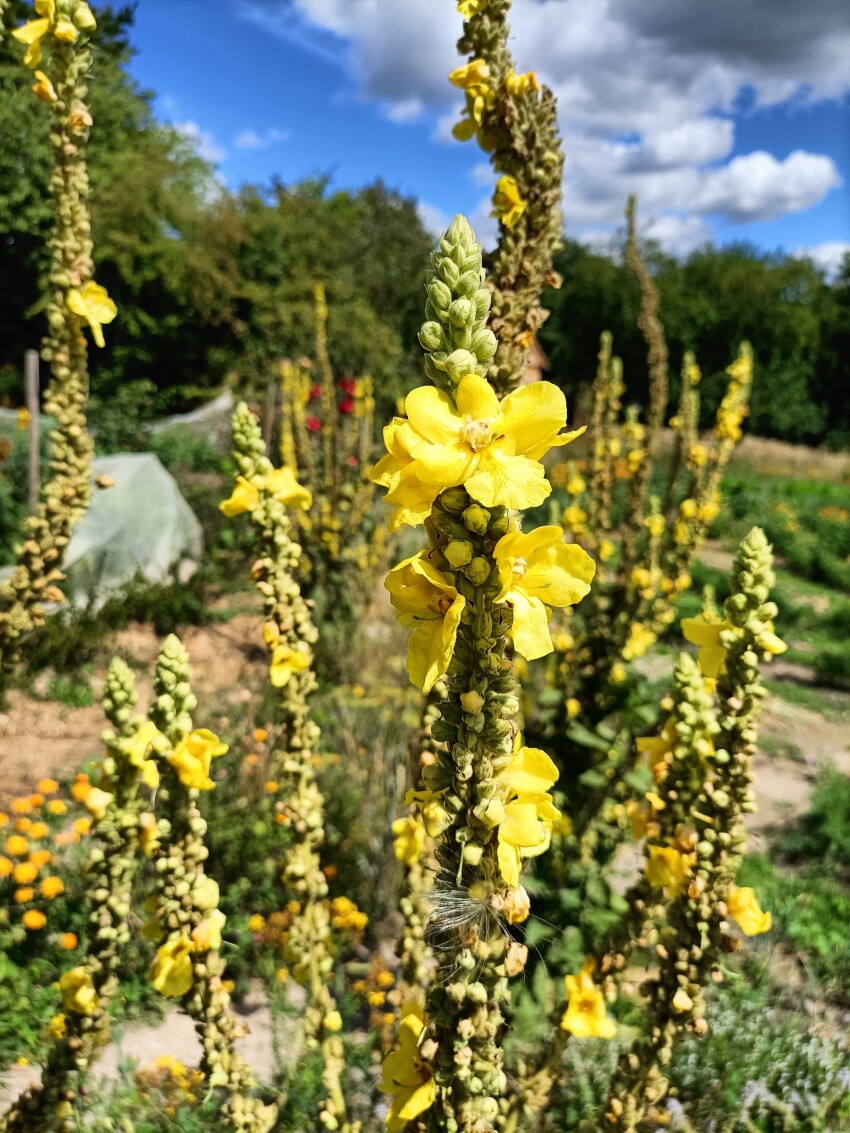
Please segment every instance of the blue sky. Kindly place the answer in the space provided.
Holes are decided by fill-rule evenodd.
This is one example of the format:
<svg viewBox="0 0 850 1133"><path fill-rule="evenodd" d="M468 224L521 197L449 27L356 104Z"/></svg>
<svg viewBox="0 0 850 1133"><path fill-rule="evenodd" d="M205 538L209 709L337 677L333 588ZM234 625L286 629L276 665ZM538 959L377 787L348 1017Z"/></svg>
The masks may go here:
<svg viewBox="0 0 850 1133"><path fill-rule="evenodd" d="M809 0L801 15L780 15L775 0L719 0L695 8L678 0L514 0L513 47L520 69L534 67L558 94L567 161L565 219L570 234L600 242L617 227L627 193L638 191L645 228L673 250L685 251L704 240L749 240L764 248L810 249L827 264L850 242L850 26L844 0ZM447 137L460 101L444 76L457 62L454 46L461 22L448 0L141 0L136 13L134 73L141 85L155 91L158 116L183 125L233 189L243 182L294 181L312 174L330 174L335 187L357 187L378 177L420 201L423 216L433 228L457 210L469 214L482 232L492 231L487 201L493 183L484 157L472 142L462 146Z"/></svg>

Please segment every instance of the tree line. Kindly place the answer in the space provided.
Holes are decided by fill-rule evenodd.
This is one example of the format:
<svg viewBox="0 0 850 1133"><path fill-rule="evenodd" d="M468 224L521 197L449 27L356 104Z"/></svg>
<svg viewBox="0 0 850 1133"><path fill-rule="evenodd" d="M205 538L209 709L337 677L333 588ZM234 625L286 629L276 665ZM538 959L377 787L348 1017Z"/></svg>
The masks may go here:
<svg viewBox="0 0 850 1133"><path fill-rule="evenodd" d="M225 382L256 389L270 379L280 358L311 354L313 334L312 287L324 282L330 306L329 349L338 374L372 373L383 417L392 412L396 399L419 380L421 362L416 343L428 257L434 241L419 219L415 203L378 182L357 190L335 189L328 179L226 190L180 129L155 120L151 93L140 89L129 73L133 8L98 8L100 24L90 94L94 126L89 153L97 278L115 299L121 313L92 362L92 393L102 403L137 388L140 415L177 411L206 397ZM649 243L644 248L660 290L662 312L674 370L686 349L694 350L703 369L706 411L713 410L722 392L722 372L744 337L753 343L757 364L750 429L760 434L838 446L850 443L850 258L832 281L812 261L762 253L751 246L703 247L680 261ZM49 229L47 114L30 90L31 77L20 61L21 47L7 36L0 46L0 404L17 405L21 394L20 364L25 349L38 345L42 332L40 299ZM592 379L601 330L610 329L624 364L630 399L641 403L647 384L643 343L636 329L638 290L616 249L605 255L568 239L556 265L565 283L544 298L552 314L540 335L556 380L572 398ZM29 18L30 4L14 0L7 15L8 27Z"/></svg>

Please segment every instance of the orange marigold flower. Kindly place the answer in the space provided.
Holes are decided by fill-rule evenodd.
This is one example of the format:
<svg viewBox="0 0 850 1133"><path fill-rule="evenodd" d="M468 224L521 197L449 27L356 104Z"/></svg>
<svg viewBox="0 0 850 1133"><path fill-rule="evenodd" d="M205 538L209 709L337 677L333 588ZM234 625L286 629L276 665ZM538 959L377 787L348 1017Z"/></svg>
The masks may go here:
<svg viewBox="0 0 850 1133"><path fill-rule="evenodd" d="M43 778L37 784L37 790L44 795L54 794L59 789L59 785L57 781L51 778Z"/></svg>
<svg viewBox="0 0 850 1133"><path fill-rule="evenodd" d="M58 876L51 875L43 879L40 884L40 892L45 899L51 900L64 892L64 884Z"/></svg>
<svg viewBox="0 0 850 1133"><path fill-rule="evenodd" d="M17 815L24 815L29 813L32 809L32 803L30 798L20 798L13 801L11 807L12 812Z"/></svg>
<svg viewBox="0 0 850 1133"><path fill-rule="evenodd" d="M25 912L22 919L22 923L27 930L34 931L40 930L46 925L47 921L45 914L38 910L34 909L30 909Z"/></svg>
<svg viewBox="0 0 850 1133"><path fill-rule="evenodd" d="M28 884L36 879L38 872L38 867L30 861L20 862L15 868L14 873L14 880L19 884Z"/></svg>
<svg viewBox="0 0 850 1133"><path fill-rule="evenodd" d="M40 793L33 793L30 797L30 802L32 807L38 809L44 802L44 795Z"/></svg>
<svg viewBox="0 0 850 1133"><path fill-rule="evenodd" d="M12 874L14 867L12 861L6 857L0 857L0 877L7 877Z"/></svg>
<svg viewBox="0 0 850 1133"><path fill-rule="evenodd" d="M91 818L85 817L74 820L73 827L74 831L79 835L84 835L90 832L92 824Z"/></svg>
<svg viewBox="0 0 850 1133"><path fill-rule="evenodd" d="M87 777L83 780L80 780L71 787L71 795L75 801L82 802L91 789L92 789Z"/></svg>
<svg viewBox="0 0 850 1133"><path fill-rule="evenodd" d="M268 737L268 733L266 729L262 728L256 728L252 733L252 739L257 743L264 743Z"/></svg>
<svg viewBox="0 0 850 1133"><path fill-rule="evenodd" d="M29 861L39 869L50 862L52 859L52 854L50 850L43 848L31 852L29 856Z"/></svg>
<svg viewBox="0 0 850 1133"><path fill-rule="evenodd" d="M9 821L9 816L4 812L0 812L0 827L7 825Z"/></svg>
<svg viewBox="0 0 850 1133"><path fill-rule="evenodd" d="M59 937L58 941L59 947L65 950L72 950L76 948L78 943L78 937L72 932L65 932Z"/></svg>
<svg viewBox="0 0 850 1133"><path fill-rule="evenodd" d="M55 799L48 801L46 808L49 814L56 816L62 815L66 813L67 807L64 801L60 799Z"/></svg>
<svg viewBox="0 0 850 1133"><path fill-rule="evenodd" d="M46 823L40 821L32 824L29 831L30 838L38 840L47 838L49 835L49 828Z"/></svg>
<svg viewBox="0 0 850 1133"><path fill-rule="evenodd" d="M270 794L275 793L278 789L279 785L277 781L273 780L270 780L265 783L264 788L266 792Z"/></svg>
<svg viewBox="0 0 850 1133"><path fill-rule="evenodd" d="M29 849L29 843L26 838L19 835L12 835L7 840L5 846L7 853L13 856L21 857L27 853Z"/></svg>
<svg viewBox="0 0 850 1133"><path fill-rule="evenodd" d="M33 823L31 819L27 817L21 817L16 820L15 825L15 830L23 834L27 833L31 830Z"/></svg>
<svg viewBox="0 0 850 1133"><path fill-rule="evenodd" d="M17 889L14 893L14 899L16 903L21 904L27 903L33 899L35 892L33 888L27 886Z"/></svg>

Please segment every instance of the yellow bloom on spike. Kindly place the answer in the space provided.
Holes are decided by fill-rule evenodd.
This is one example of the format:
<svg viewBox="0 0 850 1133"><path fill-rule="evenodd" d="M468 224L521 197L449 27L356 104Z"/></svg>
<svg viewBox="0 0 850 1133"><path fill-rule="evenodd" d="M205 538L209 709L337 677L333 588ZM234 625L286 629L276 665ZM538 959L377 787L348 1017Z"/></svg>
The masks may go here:
<svg viewBox="0 0 850 1133"><path fill-rule="evenodd" d="M521 96L531 91L537 92L541 89L534 70L524 74L516 75L513 67L505 78L505 86L509 94L514 97Z"/></svg>
<svg viewBox="0 0 850 1133"><path fill-rule="evenodd" d="M398 1031L398 1046L384 1059L380 1089L393 1097L386 1118L388 1133L402 1133L413 1120L432 1106L436 1098L437 1088L431 1067L419 1057L419 1047L425 1024L422 1010L416 1003L405 1005Z"/></svg>
<svg viewBox="0 0 850 1133"><path fill-rule="evenodd" d="M308 510L312 502L312 496L309 490L299 483L292 469L287 466L274 470L261 480L261 486L264 491L286 507L297 507L303 510Z"/></svg>
<svg viewBox="0 0 850 1133"><path fill-rule="evenodd" d="M622 656L624 661L632 661L644 655L657 639L656 633L641 623L635 622L631 624L629 636L622 650Z"/></svg>
<svg viewBox="0 0 850 1133"><path fill-rule="evenodd" d="M120 744L121 749L127 758L130 764L136 767L142 767L150 751L151 746L156 739L163 735L152 721L144 721L132 736L122 740Z"/></svg>
<svg viewBox="0 0 850 1133"><path fill-rule="evenodd" d="M503 175L497 182L492 201L493 205L493 211L491 215L500 220L503 226L509 229L515 226L523 215L527 207L526 202L521 195L518 183L515 178L509 175Z"/></svg>
<svg viewBox="0 0 850 1133"><path fill-rule="evenodd" d="M210 790L215 786L209 776L212 758L222 755L228 750L228 745L221 743L216 735L207 729L197 729L181 738L167 759L176 772L181 783L189 789Z"/></svg>
<svg viewBox="0 0 850 1133"><path fill-rule="evenodd" d="M504 806L504 814L498 825L497 857L501 874L507 884L515 889L519 884L522 859L542 854L549 846L553 824L562 817L548 792L558 778L557 766L541 749L521 747L499 777L499 781L507 785L509 801Z"/></svg>
<svg viewBox="0 0 850 1133"><path fill-rule="evenodd" d="M97 1006L98 999L91 975L84 967L80 966L64 973L59 980L62 1007L65 1012L80 1015L89 1015L93 1014Z"/></svg>
<svg viewBox="0 0 850 1133"><path fill-rule="evenodd" d="M219 509L226 517L230 518L243 513L253 511L259 502L260 496L260 491L257 484L240 475L236 479L236 484L229 498L219 503Z"/></svg>
<svg viewBox="0 0 850 1133"><path fill-rule="evenodd" d="M309 667L309 658L306 653L293 649L284 643L280 643L273 648L269 672L271 684L277 688L282 688L287 685L293 673L303 671Z"/></svg>
<svg viewBox="0 0 850 1133"><path fill-rule="evenodd" d="M425 552L420 552L396 566L389 573L385 582L399 624L413 630L408 644L407 670L411 680L421 691L428 692L447 669L453 653L461 617L467 601L429 561Z"/></svg>
<svg viewBox="0 0 850 1133"><path fill-rule="evenodd" d="M93 817L98 821L103 819L110 804L113 801L114 795L99 788L93 787L87 792L83 800L83 804Z"/></svg>
<svg viewBox="0 0 850 1133"><path fill-rule="evenodd" d="M413 462L413 456L404 438L416 440L410 425L404 418L397 417L382 431L387 453L370 471L370 480L389 489L386 499L395 509L389 523L389 530L393 532L403 525L418 526L428 517L433 502L440 490L439 484L425 484L416 478Z"/></svg>
<svg viewBox="0 0 850 1133"><path fill-rule="evenodd" d="M32 89L39 100L47 103L56 102L57 96L54 87L48 76L42 70L36 70L34 74L36 81L33 85Z"/></svg>
<svg viewBox="0 0 850 1133"><path fill-rule="evenodd" d="M485 83L489 76L489 67L485 60L477 58L464 65L453 70L448 77L450 82L455 86L463 90Z"/></svg>
<svg viewBox="0 0 850 1133"><path fill-rule="evenodd" d="M73 15L73 19L75 26L81 30L91 31L97 27L96 20L88 4L84 0L76 6Z"/></svg>
<svg viewBox="0 0 850 1133"><path fill-rule="evenodd" d="M195 949L200 952L209 951L216 951L220 949L222 942L222 930L226 921L225 915L218 909L214 909L192 930L191 939Z"/></svg>
<svg viewBox="0 0 850 1133"><path fill-rule="evenodd" d="M698 646L698 661L701 672L708 678L716 679L725 665L726 651L720 640L721 633L732 628L727 618L714 618L704 613L692 618L681 619L681 628L683 635L688 642Z"/></svg>
<svg viewBox="0 0 850 1133"><path fill-rule="evenodd" d="M539 460L550 448L574 441L585 429L561 434L566 422L566 401L560 389L550 382L536 382L512 392L500 403L488 381L472 373L459 381L455 404L448 395L431 386L416 388L406 399L407 422L401 421L392 435L394 464L378 463L371 478L392 488L387 497L390 504L414 509L422 504L416 485L430 485L436 489L463 485L472 498L486 507L502 505L520 510L543 502L552 491Z"/></svg>
<svg viewBox="0 0 850 1133"><path fill-rule="evenodd" d="M665 889L670 898L676 898L683 889L692 861L692 855L686 855L671 847L652 845L648 849L648 858L645 868L645 876L651 885Z"/></svg>
<svg viewBox="0 0 850 1133"><path fill-rule="evenodd" d="M69 291L66 298L66 304L71 311L86 321L90 326L95 343L102 348L105 344L102 326L111 323L117 315L117 307L104 288L90 280L79 289L74 288Z"/></svg>
<svg viewBox="0 0 850 1133"><path fill-rule="evenodd" d="M161 994L168 997L180 998L188 993L193 983L192 954L194 950L193 942L187 935L181 934L166 942L158 949L150 970L150 981L154 988Z"/></svg>
<svg viewBox="0 0 850 1133"><path fill-rule="evenodd" d="M610 1039L615 1037L617 1031L616 1024L607 1015L605 1001L602 991L593 980L596 964L594 957L588 957L577 974L565 976L567 1008L561 1020L560 1027L578 1039L593 1037Z"/></svg>
<svg viewBox="0 0 850 1133"><path fill-rule="evenodd" d="M769 931L772 924L772 913L762 910L753 889L749 887L740 887L732 890L726 902L729 914L738 925L744 934L748 936L758 935Z"/></svg>
<svg viewBox="0 0 850 1133"><path fill-rule="evenodd" d="M36 11L41 18L29 22L12 32L13 37L28 46L23 63L32 68L37 67L41 59L42 42L50 32L62 42L73 43L77 37L77 30L71 22L64 18L57 19L56 5L55 0L35 0Z"/></svg>
<svg viewBox="0 0 850 1133"><path fill-rule="evenodd" d="M419 860L425 847L426 833L424 826L413 817L408 816L399 818L393 822L391 827L394 838L394 852L396 859L411 867Z"/></svg>
<svg viewBox="0 0 850 1133"><path fill-rule="evenodd" d="M466 20L479 13L487 7L489 0L458 0L457 9L458 13Z"/></svg>
<svg viewBox="0 0 850 1133"><path fill-rule="evenodd" d="M509 603L514 611L512 634L516 650L528 661L549 654L554 648L549 630L550 606L563 607L574 605L588 593L595 571L595 563L585 551L577 545L564 543L562 528L555 526L545 526L527 534L512 532L502 537L496 545L494 552L502 588L496 600Z"/></svg>

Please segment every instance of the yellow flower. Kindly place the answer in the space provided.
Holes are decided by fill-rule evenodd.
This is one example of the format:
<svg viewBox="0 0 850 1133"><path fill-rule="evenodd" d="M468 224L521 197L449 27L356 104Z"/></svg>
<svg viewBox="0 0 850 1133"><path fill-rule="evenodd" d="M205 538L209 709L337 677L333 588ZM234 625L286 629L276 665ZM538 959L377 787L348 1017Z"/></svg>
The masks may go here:
<svg viewBox="0 0 850 1133"><path fill-rule="evenodd" d="M29 931L37 931L43 928L47 924L47 919L44 913L39 910L31 909L25 912L22 919L22 923L25 929Z"/></svg>
<svg viewBox="0 0 850 1133"><path fill-rule="evenodd" d="M505 78L505 86L509 94L514 97L521 96L531 91L538 91L541 89L534 70L524 74L516 75L513 67Z"/></svg>
<svg viewBox="0 0 850 1133"><path fill-rule="evenodd" d="M43 879L40 884L40 891L43 897L47 900L51 900L60 895L64 892L64 882L57 876L48 876Z"/></svg>
<svg viewBox="0 0 850 1133"><path fill-rule="evenodd" d="M61 1013L54 1016L51 1020L48 1026L48 1031L55 1040L61 1040L66 1036L67 1030L65 1018L64 1014Z"/></svg>
<svg viewBox="0 0 850 1133"><path fill-rule="evenodd" d="M261 493L265 493L285 506L296 507L306 510L312 505L312 494L298 482L296 476L289 467L272 470L267 476L258 476L249 480L239 474L236 479L236 484L230 497L218 505L220 510L227 518L253 511L259 503Z"/></svg>
<svg viewBox="0 0 850 1133"><path fill-rule="evenodd" d="M155 815L151 812L144 812L139 815L138 824L138 837L139 845L143 853L150 856L159 845L159 826Z"/></svg>
<svg viewBox="0 0 850 1133"><path fill-rule="evenodd" d="M248 480L239 474L236 479L236 484L230 497L219 504L219 510L228 518L247 512L253 511L259 502L260 496L260 490L256 483Z"/></svg>
<svg viewBox="0 0 850 1133"><path fill-rule="evenodd" d="M51 32L59 40L65 42L74 42L77 37L77 30L71 22L63 18L56 19L56 7L55 0L35 0L36 11L42 18L31 21L12 32L14 38L28 46L23 62L28 66L35 68L41 60L41 49L44 38Z"/></svg>
<svg viewBox="0 0 850 1133"><path fill-rule="evenodd" d="M575 544L568 544L563 541L563 531L558 526L545 526L527 534L512 532L502 537L496 545L494 552L502 588L496 600L510 603L514 613L512 635L517 651L529 661L551 653L554 647L549 632L550 606L563 607L575 604L588 593L595 571L595 563L585 551Z"/></svg>
<svg viewBox="0 0 850 1133"><path fill-rule="evenodd" d="M409 866L414 865L421 856L425 845L426 833L423 825L413 817L408 816L397 819L392 824L391 828L394 835L394 851L396 859Z"/></svg>
<svg viewBox="0 0 850 1133"><path fill-rule="evenodd" d="M225 915L218 909L214 909L191 931L191 940L196 950L201 952L208 951L216 951L220 949L222 942L222 930L226 921Z"/></svg>
<svg viewBox="0 0 850 1133"><path fill-rule="evenodd" d="M602 991L596 984L593 978L596 966L595 959L588 956L578 974L565 976L567 1007L560 1024L561 1028L579 1039L593 1037L610 1039L616 1036L616 1023L607 1017L605 1001Z"/></svg>
<svg viewBox="0 0 850 1133"><path fill-rule="evenodd" d="M406 441L415 440L417 436L406 419L396 416L391 423L383 429L383 437L388 452L371 470L370 477L372 481L389 489L386 499L395 509L388 525L392 533L403 525L418 526L428 517L433 502L440 490L439 484L422 483L415 474L412 454Z"/></svg>
<svg viewBox="0 0 850 1133"><path fill-rule="evenodd" d="M675 898L681 893L692 861L692 855L682 853L672 847L652 845L648 847L648 858L645 868L645 876L651 885L665 889L669 898Z"/></svg>
<svg viewBox="0 0 850 1133"><path fill-rule="evenodd" d="M281 688L286 686L294 672L301 672L309 667L309 658L306 653L293 649L284 643L280 643L274 647L271 660L269 674L271 683L274 687Z"/></svg>
<svg viewBox="0 0 850 1133"><path fill-rule="evenodd" d="M85 320L90 326L95 343L102 348L105 344L101 326L111 323L117 315L117 307L109 297L105 289L93 281L89 281L80 289L73 288L67 293L66 301L68 308L74 313Z"/></svg>
<svg viewBox="0 0 850 1133"><path fill-rule="evenodd" d="M558 387L544 380L519 388L500 403L488 381L474 374L463 377L456 388L456 405L446 393L425 385L409 393L405 403L408 420L399 422L392 436L394 449L392 465L381 461L372 472L372 479L389 487L388 503L414 509L420 505L421 485L431 485L435 496L441 488L463 485L473 499L488 508L500 505L521 510L542 503L552 491L539 460L551 447L571 442L585 430L560 433L566 422L566 400ZM394 454L408 452L409 458Z"/></svg>
<svg viewBox="0 0 850 1133"><path fill-rule="evenodd" d="M769 931L772 923L772 914L768 911L762 911L757 898L753 889L749 887L740 887L732 890L726 902L729 914L738 925L744 934L748 936L758 935Z"/></svg>
<svg viewBox="0 0 850 1133"><path fill-rule="evenodd" d="M83 1L77 5L74 11L73 17L75 25L81 30L92 30L96 28L96 20L88 4Z"/></svg>
<svg viewBox="0 0 850 1133"><path fill-rule="evenodd" d="M265 927L266 922L264 917L259 914L254 914L249 918L248 926L249 932L256 933L262 932Z"/></svg>
<svg viewBox="0 0 850 1133"><path fill-rule="evenodd" d="M329 1032L334 1033L341 1031L343 1023L341 1015L338 1011L334 1010L329 1012L324 1019L324 1029Z"/></svg>
<svg viewBox="0 0 850 1133"><path fill-rule="evenodd" d="M87 793L83 800L83 804L93 818L99 821L103 819L109 806L114 799L114 795L101 789L93 786Z"/></svg>
<svg viewBox="0 0 850 1133"><path fill-rule="evenodd" d="M36 82L33 84L32 89L40 101L50 103L57 101L57 96L52 83L47 75L42 70L35 70L34 75Z"/></svg>
<svg viewBox="0 0 850 1133"><path fill-rule="evenodd" d="M446 790L439 791L421 790L409 790L405 796L405 804L409 806L415 804L419 807L426 833L429 837L436 838L446 829L450 822L449 816L441 801Z"/></svg>
<svg viewBox="0 0 850 1133"><path fill-rule="evenodd" d="M435 1102L437 1089L431 1066L419 1058L419 1047L425 1024L421 1008L415 1003L405 1005L398 1031L398 1047L384 1059L380 1089L393 1097L386 1119L388 1133L402 1133L411 1121L427 1110Z"/></svg>
<svg viewBox="0 0 850 1133"><path fill-rule="evenodd" d="M503 815L498 823L498 842L497 855L500 871L506 883L513 888L518 887L522 859L542 854L549 846L552 824L561 817L548 792L558 778L558 768L546 753L536 748L520 747L498 779L508 787L508 800L503 809Z"/></svg>
<svg viewBox="0 0 850 1133"><path fill-rule="evenodd" d="M151 746L156 739L162 735L157 727L151 721L144 721L132 736L122 740L120 744L121 749L131 765L137 767L142 767L150 751Z"/></svg>
<svg viewBox="0 0 850 1133"><path fill-rule="evenodd" d="M647 767L652 771L657 784L662 782L668 771L669 759L676 741L675 720L670 716L658 737L643 737L636 740L637 751L646 756Z"/></svg>
<svg viewBox="0 0 850 1133"><path fill-rule="evenodd" d="M463 19L466 21L486 8L490 0L458 0L457 9L458 13L462 15Z"/></svg>
<svg viewBox="0 0 850 1133"><path fill-rule="evenodd" d="M457 87L464 90L468 90L472 87L484 83L489 77L489 66L482 58L477 58L464 65L453 70L448 77L450 82Z"/></svg>
<svg viewBox="0 0 850 1133"><path fill-rule="evenodd" d="M216 735L207 729L197 729L181 739L167 758L184 786L191 789L206 790L213 789L214 785L209 775L212 758L222 755L228 750L228 745L221 743Z"/></svg>
<svg viewBox="0 0 850 1133"><path fill-rule="evenodd" d="M497 182L492 201L493 205L493 211L491 215L500 220L504 227L510 229L518 223L526 209L526 202L521 196L518 183L515 178L509 175L503 175Z"/></svg>
<svg viewBox="0 0 850 1133"><path fill-rule="evenodd" d="M638 622L631 623L629 636L623 648L622 656L625 661L632 661L644 655L657 639L655 632Z"/></svg>
<svg viewBox="0 0 850 1133"><path fill-rule="evenodd" d="M193 942L186 934L180 934L162 944L158 950L150 970L150 979L153 986L163 996L179 998L187 994L192 987L193 979L192 954L194 950Z"/></svg>
<svg viewBox="0 0 850 1133"><path fill-rule="evenodd" d="M60 977L59 984L61 995L61 1003L64 1011L80 1015L89 1015L93 1014L97 1006L98 997L90 974L84 967L80 966L65 973Z"/></svg>
<svg viewBox="0 0 850 1133"><path fill-rule="evenodd" d="M407 670L411 680L421 691L428 692L447 669L454 649L462 612L467 602L428 560L425 552L420 552L396 566L389 573L385 583L399 624L412 629L408 647Z"/></svg>

